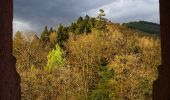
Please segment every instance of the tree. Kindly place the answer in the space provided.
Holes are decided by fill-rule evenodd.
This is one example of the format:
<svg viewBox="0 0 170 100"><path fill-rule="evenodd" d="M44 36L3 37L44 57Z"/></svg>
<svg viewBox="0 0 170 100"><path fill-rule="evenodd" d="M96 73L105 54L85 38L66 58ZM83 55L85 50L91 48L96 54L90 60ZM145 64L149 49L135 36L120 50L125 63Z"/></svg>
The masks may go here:
<svg viewBox="0 0 170 100"><path fill-rule="evenodd" d="M77 25L76 34L82 34L84 31L85 27L84 20L83 22Z"/></svg>
<svg viewBox="0 0 170 100"><path fill-rule="evenodd" d="M90 24L91 28L94 28L95 26L96 18L92 18L94 17L90 18Z"/></svg>
<svg viewBox="0 0 170 100"><path fill-rule="evenodd" d="M91 32L91 26L89 22L86 24L86 26L84 32L87 34Z"/></svg>
<svg viewBox="0 0 170 100"><path fill-rule="evenodd" d="M106 16L103 9L100 9L99 12L100 12L98 16L97 15L97 19L103 19L104 16Z"/></svg>
<svg viewBox="0 0 170 100"><path fill-rule="evenodd" d="M54 32L53 28L51 26L49 33L52 34L50 33Z"/></svg>
<svg viewBox="0 0 170 100"><path fill-rule="evenodd" d="M13 44L14 42L14 47L17 46L19 46L23 43L24 39L24 38L21 32L19 31L17 31L15 35L13 41L14 41Z"/></svg>
<svg viewBox="0 0 170 100"><path fill-rule="evenodd" d="M84 18L84 19L81 17L79 18L77 22L77 26L76 33L79 34L86 33L90 33L91 31L91 27L92 27L90 23L90 18L87 14Z"/></svg>
<svg viewBox="0 0 170 100"><path fill-rule="evenodd" d="M21 32L17 32L17 33L14 38L13 43L14 44L13 47L13 53L17 60L17 68L21 71L29 69L32 65L34 65L39 68L45 67L44 66L46 62L46 55L48 51L46 49L41 47L40 44L39 39L34 38L34 39L31 37L37 37L36 34L28 34L24 37L22 37L22 33Z"/></svg>
<svg viewBox="0 0 170 100"><path fill-rule="evenodd" d="M91 99L89 100L101 100L99 99L106 100L112 100L113 94L112 92L114 91L114 87L112 87L109 83L109 81L113 78L114 74L114 71L113 70L109 70L108 67L109 66L100 66L100 71L99 69L98 74L100 78L96 85L96 88L93 90L92 91L90 94L89 98Z"/></svg>
<svg viewBox="0 0 170 100"><path fill-rule="evenodd" d="M65 62L65 59L63 57L63 53L64 53L58 44L57 43L55 49L53 49L53 50L49 52L48 57L47 55L48 60L47 67L46 65L45 69L51 72L53 70L59 67L60 67L64 66Z"/></svg>
<svg viewBox="0 0 170 100"><path fill-rule="evenodd" d="M111 35L105 36L102 37L94 33L87 35L81 35L77 37L73 38L69 38L67 42L65 47L68 52L66 58L69 63L78 69L82 74L82 76L81 76L84 80L84 95L85 97L83 98L88 98L89 93L93 90L96 85L96 82L98 82L98 77L99 66L101 66L101 60L104 58L108 58L104 61L106 62L110 62L109 61L114 58L113 52L114 48L113 43L115 42L111 42L115 39L110 39ZM97 32L96 30L95 32Z"/></svg>
<svg viewBox="0 0 170 100"><path fill-rule="evenodd" d="M70 27L69 25L69 31L73 33L75 33L77 28L77 24L76 23L72 23Z"/></svg>
<svg viewBox="0 0 170 100"><path fill-rule="evenodd" d="M92 26L91 26L90 22L90 18L87 14L84 19L84 27L85 25L84 30L85 33L90 33L91 31Z"/></svg>
<svg viewBox="0 0 170 100"><path fill-rule="evenodd" d="M48 28L46 25L41 35L41 40L45 45L48 41L49 42L50 31L49 33Z"/></svg>
<svg viewBox="0 0 170 100"><path fill-rule="evenodd" d="M106 16L103 9L100 9L99 12L100 12L96 19L97 19L95 26L98 30L100 30L105 31L106 29L107 22L106 18L103 17Z"/></svg>
<svg viewBox="0 0 170 100"><path fill-rule="evenodd" d="M36 100L51 100L55 99L64 100L83 100L126 100L150 100L152 96L152 86L153 82L157 77L157 67L161 62L160 41L159 37L154 36L134 30L128 28L117 24L109 23L108 26L109 31L93 29L91 33L87 35L84 33L88 33L88 27L90 31L98 21L101 21L103 17L89 19L87 15L82 21L81 17L78 22L79 23L73 23L72 31L78 31L82 33L80 35L76 35L70 32L71 27L65 27L62 25L60 25L57 31L50 34L50 43L52 43L54 48L49 51L39 45L39 38L35 35L27 34L27 37L20 32L16 33L14 37L14 54L17 59L17 65L18 71L21 76L21 83L22 95L23 99ZM61 44L57 43L57 39L61 40ZM60 46L64 44L64 49ZM101 14L105 12L101 10ZM67 37L67 33L69 34L69 38ZM42 66L40 70L39 66Z"/></svg>
<svg viewBox="0 0 170 100"><path fill-rule="evenodd" d="M68 37L68 28L64 27L61 23L60 25L57 32L57 43L61 46L63 46L64 40L65 42Z"/></svg>
<svg viewBox="0 0 170 100"><path fill-rule="evenodd" d="M52 32L50 35L50 42L53 47L56 43L57 41L57 33L56 32Z"/></svg>
<svg viewBox="0 0 170 100"><path fill-rule="evenodd" d="M84 19L86 21L88 21L90 18L87 14Z"/></svg>
<svg viewBox="0 0 170 100"><path fill-rule="evenodd" d="M77 24L78 24L82 23L83 19L81 16L77 19Z"/></svg>

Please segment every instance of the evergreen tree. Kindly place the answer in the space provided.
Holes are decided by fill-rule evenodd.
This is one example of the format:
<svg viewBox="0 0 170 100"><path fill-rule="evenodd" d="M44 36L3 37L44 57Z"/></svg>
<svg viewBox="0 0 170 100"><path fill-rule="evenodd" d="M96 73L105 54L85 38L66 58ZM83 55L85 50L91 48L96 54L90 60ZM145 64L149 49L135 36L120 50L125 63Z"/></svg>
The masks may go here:
<svg viewBox="0 0 170 100"><path fill-rule="evenodd" d="M76 24L77 24L76 32L74 33L79 34L80 34L84 32L84 27L85 29L84 23L84 19L80 16L78 19Z"/></svg>
<svg viewBox="0 0 170 100"><path fill-rule="evenodd" d="M54 32L53 28L51 26L49 33L52 34L50 33Z"/></svg>
<svg viewBox="0 0 170 100"><path fill-rule="evenodd" d="M69 29L68 27L64 27L63 29L63 33L67 34ZM66 38L67 38L67 37L66 36Z"/></svg>
<svg viewBox="0 0 170 100"><path fill-rule="evenodd" d="M77 24L81 24L83 20L84 19L80 16L77 21Z"/></svg>
<svg viewBox="0 0 170 100"><path fill-rule="evenodd" d="M86 27L88 23L89 24L90 17L87 15L86 15L83 21L83 22Z"/></svg>
<svg viewBox="0 0 170 100"><path fill-rule="evenodd" d="M105 31L106 30L106 26L107 22L106 18L103 18L106 16L103 9L100 9L99 12L100 12L96 19L97 19L96 24L95 22L95 27L99 30Z"/></svg>
<svg viewBox="0 0 170 100"><path fill-rule="evenodd" d="M103 9L100 9L99 12L100 12L98 16L97 15L97 19L103 19L104 16L106 16Z"/></svg>
<svg viewBox="0 0 170 100"><path fill-rule="evenodd" d="M87 34L91 32L91 28L92 28L89 22L86 24L86 26L84 32Z"/></svg>
<svg viewBox="0 0 170 100"><path fill-rule="evenodd" d="M85 28L85 24L84 21L82 22L81 23L77 25L76 33L78 34L82 34L83 33Z"/></svg>
<svg viewBox="0 0 170 100"><path fill-rule="evenodd" d="M91 31L90 17L87 15L84 17L84 19L80 17L77 22L78 22L80 23L77 23L77 27L76 32L78 34L86 33L90 33Z"/></svg>
<svg viewBox="0 0 170 100"><path fill-rule="evenodd" d="M57 32L58 36L57 34L57 41L60 46L63 46L63 42L66 41L67 37L68 39L68 28L64 27L61 23L60 25Z"/></svg>
<svg viewBox="0 0 170 100"><path fill-rule="evenodd" d="M84 27L85 25L84 30L85 33L90 33L91 31L92 25L91 27L91 22L89 21L91 21L89 16L87 14L84 19L84 25L85 23Z"/></svg>
<svg viewBox="0 0 170 100"><path fill-rule="evenodd" d="M72 23L70 27L69 26L69 31L73 33L75 33L77 28L77 24L76 23Z"/></svg>
<svg viewBox="0 0 170 100"><path fill-rule="evenodd" d="M90 18L90 24L91 28L94 28L95 26L96 18Z"/></svg>
<svg viewBox="0 0 170 100"><path fill-rule="evenodd" d="M90 18L87 14L84 19L86 21L88 21Z"/></svg>
<svg viewBox="0 0 170 100"><path fill-rule="evenodd" d="M102 66L98 67L101 69L98 71L98 74L100 78L97 84L96 85L96 89L92 90L92 91L89 97L90 99L91 100L100 100L102 97L102 100L113 100L111 99L113 96L112 90L113 91L110 85L109 86L109 82L114 76L114 70L109 70L108 66Z"/></svg>
<svg viewBox="0 0 170 100"><path fill-rule="evenodd" d="M48 41L49 42L50 31L49 33L48 28L49 27L45 26L44 30L41 35L41 40L45 45Z"/></svg>

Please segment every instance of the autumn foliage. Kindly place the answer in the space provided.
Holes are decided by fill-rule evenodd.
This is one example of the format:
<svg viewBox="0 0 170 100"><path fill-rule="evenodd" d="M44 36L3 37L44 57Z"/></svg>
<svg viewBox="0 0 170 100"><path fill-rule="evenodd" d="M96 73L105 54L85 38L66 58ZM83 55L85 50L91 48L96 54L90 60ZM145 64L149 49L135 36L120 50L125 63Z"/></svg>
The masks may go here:
<svg viewBox="0 0 170 100"><path fill-rule="evenodd" d="M48 32L47 31L48 35L41 35L42 40L34 37L32 41L27 41L21 32L16 33L14 39L14 54L17 59L17 69L21 76L22 98L28 100L151 100L152 94L152 86L153 82L157 77L157 68L160 64L161 60L160 53L160 39L158 36L152 35L135 30L127 28L126 26L115 24L103 19L102 20L93 18L87 16L84 18L80 18L75 24L71 24L71 26L67 27L60 25L58 31ZM102 27L95 23L104 23L100 25L107 25ZM43 33L44 34L47 30L47 26Z"/></svg>

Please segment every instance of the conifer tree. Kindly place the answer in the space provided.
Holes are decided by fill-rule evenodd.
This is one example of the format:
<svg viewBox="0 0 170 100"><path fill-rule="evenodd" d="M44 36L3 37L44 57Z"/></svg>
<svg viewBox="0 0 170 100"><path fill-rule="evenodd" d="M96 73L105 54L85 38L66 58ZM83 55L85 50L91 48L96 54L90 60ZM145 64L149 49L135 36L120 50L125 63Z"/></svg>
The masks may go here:
<svg viewBox="0 0 170 100"><path fill-rule="evenodd" d="M76 33L78 34L82 34L84 31L86 23L85 25L84 21L81 22L81 23L77 25Z"/></svg>
<svg viewBox="0 0 170 100"><path fill-rule="evenodd" d="M45 26L44 30L41 35L41 40L45 45L48 41L49 42L50 31L49 33L48 28L49 27Z"/></svg>
<svg viewBox="0 0 170 100"><path fill-rule="evenodd" d="M49 33L52 34L50 33L54 32L53 28L51 26Z"/></svg>
<svg viewBox="0 0 170 100"><path fill-rule="evenodd" d="M90 24L91 28L94 28L95 26L96 18L92 18L94 17L90 18Z"/></svg>
<svg viewBox="0 0 170 100"><path fill-rule="evenodd" d="M80 16L77 21L77 25L78 24L82 23L83 19L81 16Z"/></svg>
<svg viewBox="0 0 170 100"><path fill-rule="evenodd" d="M84 21L85 26L84 24L85 28L84 26L84 31L86 34L91 32L91 28L92 28L91 24L90 20L91 21L89 16L87 15L86 14Z"/></svg>
<svg viewBox="0 0 170 100"><path fill-rule="evenodd" d="M64 27L61 23L60 25L57 32L57 41L60 46L63 46L63 42L66 41L67 37L68 39L68 33L67 35L68 31L68 28Z"/></svg>
<svg viewBox="0 0 170 100"><path fill-rule="evenodd" d="M84 20L88 21L90 18L87 14L84 19Z"/></svg>
<svg viewBox="0 0 170 100"><path fill-rule="evenodd" d="M97 19L95 26L98 30L106 31L104 30L106 30L106 26L107 22L106 18L103 18L106 16L103 9L100 9L99 12L100 12L96 19Z"/></svg>
<svg viewBox="0 0 170 100"><path fill-rule="evenodd" d="M70 27L69 25L69 31L73 33L75 33L77 28L77 24L76 23L72 23Z"/></svg>
<svg viewBox="0 0 170 100"><path fill-rule="evenodd" d="M91 28L92 28L89 22L86 24L86 26L84 32L87 34L91 32Z"/></svg>

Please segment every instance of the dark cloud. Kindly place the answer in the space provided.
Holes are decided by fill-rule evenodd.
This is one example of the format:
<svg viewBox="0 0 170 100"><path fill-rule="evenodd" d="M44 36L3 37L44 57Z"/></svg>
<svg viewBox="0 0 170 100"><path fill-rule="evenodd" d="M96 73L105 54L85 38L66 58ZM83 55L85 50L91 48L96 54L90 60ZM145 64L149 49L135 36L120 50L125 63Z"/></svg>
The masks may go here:
<svg viewBox="0 0 170 100"><path fill-rule="evenodd" d="M111 20L118 22L122 22L134 19L136 20L143 19L147 19L153 21L158 22L159 18L155 19L154 17L159 15L158 4L158 0L14 0L14 33L16 30L29 31L34 31L39 33L45 25L52 26L59 25L57 24L62 23L67 24L73 21L80 16L82 16L87 13L90 15L95 16L100 8L102 8L106 11L107 17ZM152 18L153 15L153 20Z"/></svg>

